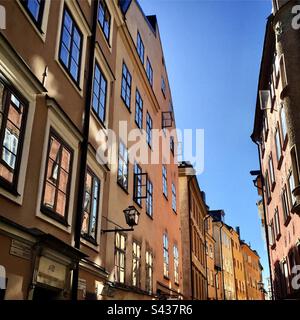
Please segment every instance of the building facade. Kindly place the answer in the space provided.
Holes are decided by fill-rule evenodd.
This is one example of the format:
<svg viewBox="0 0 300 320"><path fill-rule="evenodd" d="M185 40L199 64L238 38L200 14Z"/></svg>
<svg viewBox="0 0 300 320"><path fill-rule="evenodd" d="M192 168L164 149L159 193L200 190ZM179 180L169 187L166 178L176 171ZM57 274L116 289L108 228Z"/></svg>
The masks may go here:
<svg viewBox="0 0 300 320"><path fill-rule="evenodd" d="M134 128L138 130L145 128L143 144L148 155L153 153L152 129L163 129L162 139L168 147L160 146L174 160L176 136L169 138L169 132L175 127L172 101L157 23L155 16L145 16L137 1L72 0L58 1L2 1L0 5L6 8L7 28L0 31L0 182L0 263L6 270L6 290L1 296L6 299L179 299L182 294L180 219L178 214L177 183L177 166L164 155L153 166L138 159L129 159L131 143L122 135ZM129 208L139 215L139 222L132 232L127 229L123 211ZM116 142L110 143L110 128L116 133ZM119 128L120 121L126 122L126 128Z"/></svg>
<svg viewBox="0 0 300 320"><path fill-rule="evenodd" d="M238 226L236 229L230 228L229 229L231 233L232 250L233 258L233 263L235 282L236 296L236 300L247 300L246 285L245 275L246 273L244 267L244 261L242 252L240 244L240 230Z"/></svg>
<svg viewBox="0 0 300 320"><path fill-rule="evenodd" d="M222 278L221 273L221 269L216 265L215 258L215 240L213 236L213 219L211 216L207 216L205 223L206 256L207 266L207 276L208 296L208 300L221 300L222 291L221 290L222 286L221 282Z"/></svg>
<svg viewBox="0 0 300 320"><path fill-rule="evenodd" d="M260 172L258 178L262 183L262 199L264 219L271 272L271 282L275 299L292 298L299 297L299 290L292 287L292 279L297 274L293 267L300 263L300 244L299 239L300 235L299 200L299 150L300 128L298 107L300 99L299 86L299 65L300 45L298 40L299 32L294 27L294 18L293 9L295 5L299 5L299 1L277 1L273 2L273 12L269 17L267 22L263 53L261 64L258 89L254 128L252 139L258 146L260 162ZM257 187L260 189L260 182Z"/></svg>
<svg viewBox="0 0 300 320"><path fill-rule="evenodd" d="M265 295L262 283L262 267L260 263L260 259L256 251L251 249L249 245L242 241L241 242L241 251L243 256L243 260L245 271L246 288L247 300L265 300Z"/></svg>
<svg viewBox="0 0 300 320"><path fill-rule="evenodd" d="M204 223L207 212L207 208L204 195L201 191L193 168L191 164L185 162L179 163L179 206L181 221L182 256L183 262L183 294L185 299L194 300L207 300L207 280L208 275L207 272L205 248L205 238Z"/></svg>

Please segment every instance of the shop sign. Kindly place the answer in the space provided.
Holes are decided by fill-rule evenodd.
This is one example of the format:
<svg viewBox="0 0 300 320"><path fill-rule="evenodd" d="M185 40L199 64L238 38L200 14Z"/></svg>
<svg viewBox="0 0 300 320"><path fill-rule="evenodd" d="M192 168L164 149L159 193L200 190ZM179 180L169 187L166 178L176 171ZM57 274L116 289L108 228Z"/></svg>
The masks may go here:
<svg viewBox="0 0 300 320"><path fill-rule="evenodd" d="M57 288L64 289L65 285L66 278L67 268L66 266L43 256L40 257L40 258L38 270L37 275L37 282L43 284L51 286Z"/></svg>

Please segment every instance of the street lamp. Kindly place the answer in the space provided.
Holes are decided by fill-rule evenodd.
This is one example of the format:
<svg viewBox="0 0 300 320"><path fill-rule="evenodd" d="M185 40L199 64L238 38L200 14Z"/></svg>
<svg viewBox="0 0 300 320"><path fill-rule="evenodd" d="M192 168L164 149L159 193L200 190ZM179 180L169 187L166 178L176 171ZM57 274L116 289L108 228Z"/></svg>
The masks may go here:
<svg viewBox="0 0 300 320"><path fill-rule="evenodd" d="M125 229L119 228L106 230L102 230L101 229L102 233L115 232L125 232L134 231L134 229L133 227L138 225L139 221L139 218L140 214L134 206L130 206L124 210L123 211L125 218L125 220L130 229Z"/></svg>

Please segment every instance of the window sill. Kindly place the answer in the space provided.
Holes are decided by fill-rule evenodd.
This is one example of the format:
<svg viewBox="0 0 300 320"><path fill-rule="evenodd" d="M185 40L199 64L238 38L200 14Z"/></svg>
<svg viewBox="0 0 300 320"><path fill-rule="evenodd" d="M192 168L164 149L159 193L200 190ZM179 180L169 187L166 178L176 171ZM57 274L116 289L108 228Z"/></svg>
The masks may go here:
<svg viewBox="0 0 300 320"><path fill-rule="evenodd" d="M102 129L106 130L107 129L105 123L104 124L105 120L103 122L94 110L92 106L91 108L92 112L91 113L95 119L100 125L102 128Z"/></svg>
<svg viewBox="0 0 300 320"><path fill-rule="evenodd" d="M169 276L164 275L164 279L170 281L170 280Z"/></svg>
<svg viewBox="0 0 300 320"><path fill-rule="evenodd" d="M153 220L153 215L150 215L150 214L146 212L146 217L147 215L149 219Z"/></svg>
<svg viewBox="0 0 300 320"><path fill-rule="evenodd" d="M82 89L81 89L79 84L69 75L69 73L62 63L60 62L59 57L56 61L62 71L65 75L68 80L76 91L80 96L81 97L83 97L83 93Z"/></svg>
<svg viewBox="0 0 300 320"><path fill-rule="evenodd" d="M269 205L271 203L272 199L270 196L267 200L267 205Z"/></svg>
<svg viewBox="0 0 300 320"><path fill-rule="evenodd" d="M26 17L26 18L31 25L34 30L43 43L45 43L46 39L46 31L41 28L41 26L39 26L37 22L35 22L31 16L30 12L28 10L25 6L21 1L22 0L18 0L17 2L22 12ZM44 9L43 16L45 13L45 7ZM43 18L44 20L44 17Z"/></svg>
<svg viewBox="0 0 300 320"><path fill-rule="evenodd" d="M284 223L284 226L288 226L290 221L291 221L291 216L289 215L286 219Z"/></svg>
<svg viewBox="0 0 300 320"><path fill-rule="evenodd" d="M86 241L90 244L94 246L98 247L99 245L95 239L85 234L81 234L81 238Z"/></svg>
<svg viewBox="0 0 300 320"><path fill-rule="evenodd" d="M130 114L132 114L131 108L129 104L129 106L127 106L126 102L122 96L121 94L121 99L125 107Z"/></svg>
<svg viewBox="0 0 300 320"><path fill-rule="evenodd" d="M281 155L279 160L278 161L277 169L280 170L283 162L283 155Z"/></svg>
<svg viewBox="0 0 300 320"><path fill-rule="evenodd" d="M166 201L167 200L168 202L168 197L164 192L163 195Z"/></svg>
<svg viewBox="0 0 300 320"><path fill-rule="evenodd" d="M49 217L57 222L58 222L62 225L66 227L70 227L70 226L65 218L56 213L44 206L41 206L41 209L40 209L43 214Z"/></svg>
<svg viewBox="0 0 300 320"><path fill-rule="evenodd" d="M281 237L281 233L279 233L276 237L276 241L280 241L279 240Z"/></svg>
<svg viewBox="0 0 300 320"><path fill-rule="evenodd" d="M269 128L266 132L265 136L264 141L267 142L269 133Z"/></svg>
<svg viewBox="0 0 300 320"><path fill-rule="evenodd" d="M271 188L271 192L273 192L276 186L276 182L274 181L272 184Z"/></svg>
<svg viewBox="0 0 300 320"><path fill-rule="evenodd" d="M112 52L112 47L110 43L111 28L111 24L110 26L109 35L108 39L107 39L101 26L98 19L97 20L97 24L99 28L101 31L101 33L105 43L106 43L106 45L109 51Z"/></svg>
<svg viewBox="0 0 300 320"><path fill-rule="evenodd" d="M16 197L22 196L18 193L16 186L13 184L11 184L2 178L0 176L0 187L4 189L4 190L8 192L12 195Z"/></svg>
<svg viewBox="0 0 300 320"><path fill-rule="evenodd" d="M128 196L129 194L129 193L127 189L118 181L117 180L117 184Z"/></svg>
<svg viewBox="0 0 300 320"><path fill-rule="evenodd" d="M283 144L282 149L285 151L288 144L288 135L286 135L283 141Z"/></svg>
<svg viewBox="0 0 300 320"><path fill-rule="evenodd" d="M136 205L141 209L143 208L141 203L140 205L134 197L133 196L133 200Z"/></svg>

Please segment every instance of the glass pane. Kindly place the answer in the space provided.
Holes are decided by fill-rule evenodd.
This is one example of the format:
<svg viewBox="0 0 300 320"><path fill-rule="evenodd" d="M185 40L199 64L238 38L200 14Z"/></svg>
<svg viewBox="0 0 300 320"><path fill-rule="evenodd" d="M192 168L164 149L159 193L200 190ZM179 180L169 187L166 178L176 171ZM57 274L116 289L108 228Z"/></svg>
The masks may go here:
<svg viewBox="0 0 300 320"><path fill-rule="evenodd" d="M82 229L82 233L88 233L89 217L88 213L84 212L83 216Z"/></svg>
<svg viewBox="0 0 300 320"><path fill-rule="evenodd" d="M28 1L27 5L29 10L33 16L36 21L38 20L39 15L40 5L38 1L36 0L28 0Z"/></svg>
<svg viewBox="0 0 300 320"><path fill-rule="evenodd" d="M60 57L65 66L68 66L69 62L69 52L66 48L64 44L62 44L61 48Z"/></svg>
<svg viewBox="0 0 300 320"><path fill-rule="evenodd" d="M78 69L77 65L72 58L71 63L71 71L70 69L71 74L75 81L76 80L77 82L78 78Z"/></svg>
<svg viewBox="0 0 300 320"><path fill-rule="evenodd" d="M64 24L64 25L71 34L72 28L73 23L71 18L67 11L65 11Z"/></svg>
<svg viewBox="0 0 300 320"><path fill-rule="evenodd" d="M11 183L13 182L13 173L6 168L6 167L1 164L0 165L0 176L6 180L7 181Z"/></svg>
<svg viewBox="0 0 300 320"><path fill-rule="evenodd" d="M2 111L3 113L4 106L3 102L4 94L4 86L0 81L0 115ZM1 126L1 121L0 124Z"/></svg>
<svg viewBox="0 0 300 320"><path fill-rule="evenodd" d="M69 172L70 166L70 160L71 156L69 152L70 151L68 151L64 148L62 152L61 167L67 172Z"/></svg>
<svg viewBox="0 0 300 320"><path fill-rule="evenodd" d="M62 40L64 45L65 45L66 48L70 49L71 47L71 36L67 29L64 26L63 31Z"/></svg>
<svg viewBox="0 0 300 320"><path fill-rule="evenodd" d="M59 215L64 216L65 216L66 197L67 196L63 193L59 191L57 196L56 211Z"/></svg>
<svg viewBox="0 0 300 320"><path fill-rule="evenodd" d="M74 28L74 38L73 38L75 43L78 48L79 50L81 46L81 36L77 28Z"/></svg>
<svg viewBox="0 0 300 320"><path fill-rule="evenodd" d="M23 108L17 109L13 106L11 105L9 108L8 118L14 125L15 126L19 129L20 129L22 121L22 114Z"/></svg>
<svg viewBox="0 0 300 320"><path fill-rule="evenodd" d="M51 208L52 209L54 208L55 194L55 187L49 183L47 181L46 183L44 197L44 199L43 204L47 207Z"/></svg>
<svg viewBox="0 0 300 320"><path fill-rule="evenodd" d="M68 179L68 173L67 173L63 170L60 171L59 182L59 187L60 191L64 192L62 193L67 193Z"/></svg>

